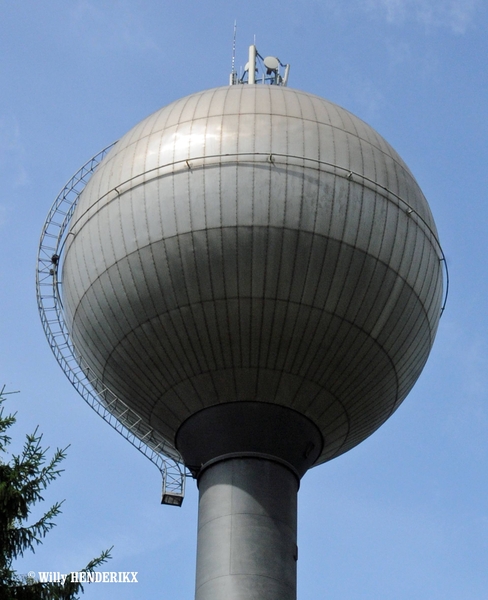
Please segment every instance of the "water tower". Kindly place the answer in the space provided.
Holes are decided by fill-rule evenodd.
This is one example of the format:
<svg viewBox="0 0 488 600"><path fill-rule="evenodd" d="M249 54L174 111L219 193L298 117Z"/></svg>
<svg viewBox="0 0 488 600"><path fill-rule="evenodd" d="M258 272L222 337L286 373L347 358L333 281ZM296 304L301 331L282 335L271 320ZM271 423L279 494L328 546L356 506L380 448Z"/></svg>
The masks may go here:
<svg viewBox="0 0 488 600"><path fill-rule="evenodd" d="M186 469L198 480L199 496L196 600L292 600L296 598L296 501L300 479L308 469L350 450L376 430L396 410L418 378L432 346L443 304L443 256L432 215L418 184L401 158L377 132L345 109L314 95L286 87L289 68L274 57L262 58L253 45L242 78L233 72L228 86L202 91L176 101L144 119L108 150L90 160L60 194L43 229L38 272L38 295L42 319L52 347L67 375L93 407L160 466L165 476L165 502L180 504Z"/></svg>

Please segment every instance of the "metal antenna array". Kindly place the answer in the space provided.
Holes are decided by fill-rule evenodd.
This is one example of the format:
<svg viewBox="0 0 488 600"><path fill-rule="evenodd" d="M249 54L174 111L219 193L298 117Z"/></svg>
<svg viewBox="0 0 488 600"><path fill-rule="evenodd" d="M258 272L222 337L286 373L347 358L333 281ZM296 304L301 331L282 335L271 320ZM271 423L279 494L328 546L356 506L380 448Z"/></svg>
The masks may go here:
<svg viewBox="0 0 488 600"><path fill-rule="evenodd" d="M230 85L245 84L254 84L259 83L272 85L287 86L289 75L290 65L282 63L277 57L269 56L263 58L257 50L255 43L249 47L249 58L242 75L239 79L235 70L235 62L234 58L235 50L235 27L234 29L234 40L232 70L230 77Z"/></svg>
<svg viewBox="0 0 488 600"><path fill-rule="evenodd" d="M63 316L62 283L58 278L63 256L63 250L69 225L81 193L99 164L108 152L115 146L114 142L93 157L75 173L58 195L48 215L41 234L38 256L36 279L37 302L43 327L53 354L70 382L93 410L143 454L153 462L161 472L163 480L162 503L181 506L184 497L186 473L180 454L164 440L158 432L148 426L138 414L128 406L101 382L74 348Z"/></svg>
<svg viewBox="0 0 488 600"><path fill-rule="evenodd" d="M235 70L235 61L236 41L236 37L237 23L235 20L234 25L233 41L232 56L232 65L230 78L229 85L233 85L237 83L237 74Z"/></svg>

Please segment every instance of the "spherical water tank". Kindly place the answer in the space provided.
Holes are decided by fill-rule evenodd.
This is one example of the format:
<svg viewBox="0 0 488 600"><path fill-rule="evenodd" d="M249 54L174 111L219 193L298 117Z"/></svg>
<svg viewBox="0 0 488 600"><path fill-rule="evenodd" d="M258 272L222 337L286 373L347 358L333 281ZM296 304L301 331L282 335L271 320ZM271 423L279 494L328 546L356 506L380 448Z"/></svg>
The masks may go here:
<svg viewBox="0 0 488 600"><path fill-rule="evenodd" d="M443 284L440 247L430 209L410 170L386 141L368 125L339 106L313 95L281 86L237 85L198 92L162 108L129 131L105 158L82 193L67 236L62 275L66 320L76 349L103 382L174 446L181 427L203 411L216 406L278 405L313 422L323 439L311 462L318 464L349 450L377 429L399 406L419 376L431 348L439 319Z"/></svg>

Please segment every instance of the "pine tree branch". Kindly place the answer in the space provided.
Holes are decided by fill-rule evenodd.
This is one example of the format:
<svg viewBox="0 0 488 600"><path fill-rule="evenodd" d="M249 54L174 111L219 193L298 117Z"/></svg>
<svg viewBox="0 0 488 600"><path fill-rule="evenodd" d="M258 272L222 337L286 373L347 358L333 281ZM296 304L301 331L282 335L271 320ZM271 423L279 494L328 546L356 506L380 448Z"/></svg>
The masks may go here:
<svg viewBox="0 0 488 600"><path fill-rule="evenodd" d="M0 461L0 600L78 600L76 594L83 591L82 584L67 578L64 583L46 582L37 582L25 576L18 575L12 567L13 561L27 550L34 551L36 547L56 524L53 519L61 512L62 502L57 502L36 522L31 525L22 525L29 517L33 505L43 500L42 491L64 471L59 466L66 456L66 448L56 450L51 458L47 461L46 456L49 449L41 446L42 436L36 428L32 434L27 436L21 454L12 456L9 461ZM6 433L15 422L15 414L5 415L3 404L6 394L4 386L0 391L0 452L5 453L11 438ZM88 563L82 571L90 572L110 558L111 548Z"/></svg>
<svg viewBox="0 0 488 600"><path fill-rule="evenodd" d="M18 527L12 526L8 532L7 549L13 560L20 556L23 556L25 551L28 550L35 552L35 545L41 544L43 539L47 534L56 524L53 519L61 513L60 509L64 501L56 503L35 523L27 527Z"/></svg>

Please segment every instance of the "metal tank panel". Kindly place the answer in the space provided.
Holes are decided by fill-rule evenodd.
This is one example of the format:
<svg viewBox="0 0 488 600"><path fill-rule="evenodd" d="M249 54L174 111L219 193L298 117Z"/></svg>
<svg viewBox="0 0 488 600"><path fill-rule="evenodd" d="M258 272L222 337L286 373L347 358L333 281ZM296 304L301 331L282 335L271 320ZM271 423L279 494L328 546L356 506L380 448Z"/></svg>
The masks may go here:
<svg viewBox="0 0 488 600"><path fill-rule="evenodd" d="M372 128L343 109L316 96L281 86L238 85L199 92L168 105L141 122L120 140L98 168L80 197L67 240L63 269L63 289L66 318L76 348L107 386L174 444L176 432L190 416L209 405L242 400L282 404L308 417L322 432L325 448L316 463L331 459L359 443L386 420L406 396L419 375L428 356L439 320L442 289L441 255L432 215L417 183L397 153Z"/></svg>

